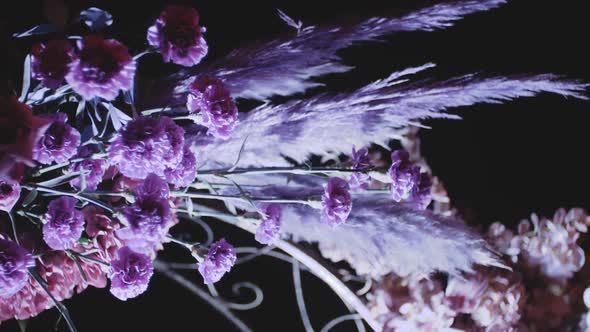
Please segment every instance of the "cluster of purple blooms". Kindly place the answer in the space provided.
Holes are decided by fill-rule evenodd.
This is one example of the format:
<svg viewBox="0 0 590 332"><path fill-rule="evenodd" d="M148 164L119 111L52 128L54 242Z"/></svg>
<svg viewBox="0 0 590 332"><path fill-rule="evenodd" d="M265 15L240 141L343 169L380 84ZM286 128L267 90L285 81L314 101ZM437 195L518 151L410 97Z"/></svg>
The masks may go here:
<svg viewBox="0 0 590 332"><path fill-rule="evenodd" d="M388 172L390 178L392 182L391 187L392 198L397 202L405 200L411 202L421 209L426 208L432 200L431 195L432 182L429 174L420 172L420 167L412 165L407 151L403 150L396 150L391 155L392 162Z"/></svg>

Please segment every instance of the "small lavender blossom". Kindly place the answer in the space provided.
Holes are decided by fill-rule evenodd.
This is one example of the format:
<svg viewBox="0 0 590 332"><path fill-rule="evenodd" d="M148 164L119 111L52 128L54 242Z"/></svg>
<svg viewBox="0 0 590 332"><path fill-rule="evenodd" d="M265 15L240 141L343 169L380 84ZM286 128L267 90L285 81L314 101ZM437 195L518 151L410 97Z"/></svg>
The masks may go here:
<svg viewBox="0 0 590 332"><path fill-rule="evenodd" d="M54 121L44 133L37 141L33 148L33 159L43 164L50 164L53 162L62 163L66 162L77 153L78 146L80 145L81 141L80 133L74 128L67 124L67 115L63 113L59 113L52 117Z"/></svg>
<svg viewBox="0 0 590 332"><path fill-rule="evenodd" d="M164 10L154 24L148 29L147 38L150 45L158 48L165 62L171 62L188 67L198 64L208 52L208 46L203 36L205 29L199 26L199 17L198 13L194 8L182 6L178 6L170 5Z"/></svg>
<svg viewBox="0 0 590 332"><path fill-rule="evenodd" d="M118 132L116 137L109 149L109 157L113 165L117 166L122 174L128 177L136 179L145 179L150 172L163 177L167 168L176 168L183 158L184 138L184 130L178 126L168 117L154 118L140 116L127 123L127 125Z"/></svg>
<svg viewBox="0 0 590 332"><path fill-rule="evenodd" d="M0 178L0 211L10 212L20 197L21 189L19 182L6 178Z"/></svg>
<svg viewBox="0 0 590 332"><path fill-rule="evenodd" d="M333 177L328 180L328 182L325 187L325 191L322 200L322 214L320 220L324 223L333 227L337 226L345 222L352 209L352 198L349 189L348 182L340 178Z"/></svg>
<svg viewBox="0 0 590 332"><path fill-rule="evenodd" d="M66 76L67 81L76 93L86 100L89 100L95 97L100 97L110 101L116 98L120 90L129 90L132 85L136 68L135 60L130 56L126 47L118 41L111 39L106 40L97 35L90 35L77 42L79 50L77 57L70 63L69 67L70 71Z"/></svg>
<svg viewBox="0 0 590 332"><path fill-rule="evenodd" d="M47 212L45 215L46 222L43 226L43 236L44 240L51 249L58 250L64 250L72 248L80 238L84 229L84 216L82 212L76 209L75 205L77 201L75 198L65 196L54 200L49 203Z"/></svg>
<svg viewBox="0 0 590 332"><path fill-rule="evenodd" d="M353 146L352 153L352 169L364 170L369 169L372 165L371 160L368 154L368 148L363 148L357 151ZM354 191L367 189L371 178L368 174L359 172L355 172L350 176L349 182L350 188Z"/></svg>
<svg viewBox="0 0 590 332"><path fill-rule="evenodd" d="M212 284L219 281L225 273L229 272L235 263L237 258L234 247L223 238L212 244L204 261L200 263L198 269L201 275L203 276L205 284Z"/></svg>
<svg viewBox="0 0 590 332"><path fill-rule="evenodd" d="M125 241L126 245L135 251L145 253L151 253L162 242L171 226L172 214L168 200L169 191L168 184L155 174L150 174L140 186L136 189L135 196L135 201L132 205L126 206L121 210L128 226L117 231L117 235Z"/></svg>
<svg viewBox="0 0 590 332"><path fill-rule="evenodd" d="M73 55L73 48L68 41L62 40L53 40L45 44L41 43L34 45L31 51L31 73L33 78L41 81L44 86L51 89L56 89L64 82L66 74L69 72L68 64L72 61Z"/></svg>
<svg viewBox="0 0 590 332"><path fill-rule="evenodd" d="M417 208L421 209L425 209L429 205L432 200L432 196L431 192L432 186L432 181L428 173L414 173L414 186L411 191L410 200Z"/></svg>
<svg viewBox="0 0 590 332"><path fill-rule="evenodd" d="M107 160L103 159L92 159L93 150L88 147L83 147L78 154L78 157L85 159L70 165L70 171L73 172L85 171L89 173L84 175L86 190L92 191L96 190L98 185L102 182L105 173L109 165ZM71 186L77 189L81 189L81 180L79 176L70 181Z"/></svg>
<svg viewBox="0 0 590 332"><path fill-rule="evenodd" d="M397 203L409 197L414 186L417 173L419 176L419 167L412 166L409 159L409 153L404 150L396 150L391 155L392 163L389 169L388 173L392 181L391 190L392 197Z"/></svg>
<svg viewBox="0 0 590 332"><path fill-rule="evenodd" d="M123 301L136 297L147 290L150 279L153 274L153 264L150 258L146 255L132 251L129 247L121 247L117 253L118 258L111 262L111 270L109 274L111 281L110 291L114 296Z"/></svg>
<svg viewBox="0 0 590 332"><path fill-rule="evenodd" d="M189 88L189 94L187 98L187 109L192 113L200 110L202 117L202 122L200 123L208 128L208 134L221 139L228 139L237 124L238 118L238 109L231 97L229 92L221 80L217 78L209 76L200 76L195 79Z"/></svg>
<svg viewBox="0 0 590 332"><path fill-rule="evenodd" d="M282 213L280 205L275 203L271 203L269 204L263 204L260 208L264 215L261 222L256 231L255 238L259 243L269 245L279 238L280 234L280 230L282 222L281 217Z"/></svg>
<svg viewBox="0 0 590 332"><path fill-rule="evenodd" d="M164 172L166 180L177 188L182 188L187 186L194 182L197 174L197 161L194 153L190 149L189 145L185 145L183 152L183 156L181 161L179 165L174 168L167 168Z"/></svg>
<svg viewBox="0 0 590 332"><path fill-rule="evenodd" d="M15 294L25 286L29 279L28 268L35 266L34 260L31 254L25 249L15 242L1 238L0 236L0 298L6 298Z"/></svg>

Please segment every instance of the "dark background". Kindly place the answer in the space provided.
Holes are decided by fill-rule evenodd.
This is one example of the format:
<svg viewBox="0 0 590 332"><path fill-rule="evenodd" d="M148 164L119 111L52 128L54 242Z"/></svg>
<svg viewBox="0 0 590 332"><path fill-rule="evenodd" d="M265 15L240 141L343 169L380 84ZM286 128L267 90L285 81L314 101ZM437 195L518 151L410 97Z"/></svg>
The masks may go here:
<svg viewBox="0 0 590 332"><path fill-rule="evenodd" d="M590 103L542 93L537 98L524 98L501 105L480 105L453 110L465 118L461 121L427 121L434 129L421 132L423 152L436 174L443 180L455 205L471 224L482 225L499 220L512 224L534 212L550 216L559 207L590 207L587 147ZM346 64L357 66L352 72L321 78L328 86L311 92L348 90L386 76L392 71L433 61L439 66L430 73L437 79L479 71L489 74L531 73L556 73L590 82L588 36L590 21L582 1L515 1L496 10L469 16L454 27L433 33L415 32L390 36L382 43L363 43L339 53ZM317 1L183 1L200 10L202 24L208 28L206 37L210 47L209 60L221 56L233 48L261 39L292 33L276 16L275 7L308 25L330 22L348 22L371 15L398 15L434 1L390 1L386 4L363 1L348 5L335 1L324 7ZM115 300L106 290L91 289L66 302L80 331L233 331L233 327L200 300L161 276L155 275L148 293L126 303ZM265 290L265 301L259 309L237 314L256 331L303 331L296 304L289 265L265 257L237 268L219 284L221 293L235 300L231 293L231 285L242 280L253 281ZM0 14L0 94L19 89L23 58L34 40L13 40L10 35L48 21L44 1L4 1ZM71 16L85 8L94 5L111 11L116 20L107 33L128 44L135 54L145 43L145 30L168 1L110 1L65 1ZM347 312L340 301L320 282L303 273L304 289L312 322L318 330L331 319ZM53 326L58 313L51 310L28 322L30 331L49 331ZM176 68L162 65L157 58L147 58L140 64L139 71L156 77ZM252 238L219 226L216 233L226 235L238 245L254 245ZM0 331L17 331L14 321L0 325ZM167 257L186 257L170 248ZM201 280L196 273L186 275L199 284ZM350 325L342 324L334 331L348 331ZM49 0L49 7L54 9L58 1Z"/></svg>

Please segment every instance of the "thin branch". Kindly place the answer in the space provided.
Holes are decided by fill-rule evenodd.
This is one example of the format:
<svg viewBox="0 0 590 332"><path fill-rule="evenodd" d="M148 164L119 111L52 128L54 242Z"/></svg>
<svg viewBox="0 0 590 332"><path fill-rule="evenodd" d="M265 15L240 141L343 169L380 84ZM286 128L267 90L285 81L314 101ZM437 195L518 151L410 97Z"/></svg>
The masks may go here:
<svg viewBox="0 0 590 332"><path fill-rule="evenodd" d="M212 297L204 291L177 273L171 270L167 264L159 260L154 260L154 268L165 276L171 279L202 299L210 305L221 314L224 316L241 331L246 332L251 332L252 330L226 307L224 303Z"/></svg>

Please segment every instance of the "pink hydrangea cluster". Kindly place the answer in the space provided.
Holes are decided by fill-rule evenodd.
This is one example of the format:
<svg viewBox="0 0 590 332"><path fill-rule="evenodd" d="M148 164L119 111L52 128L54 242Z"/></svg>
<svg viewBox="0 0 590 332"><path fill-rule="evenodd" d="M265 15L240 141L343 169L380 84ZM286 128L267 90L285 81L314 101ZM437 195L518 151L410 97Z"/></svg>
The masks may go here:
<svg viewBox="0 0 590 332"><path fill-rule="evenodd" d="M499 223L492 224L488 232L488 236L499 251L509 256L513 262L518 262L531 269L538 269L542 275L549 278L563 281L569 279L573 274L581 269L585 261L585 252L577 243L581 234L586 232L590 219L584 210L576 208L567 211L561 208L554 214L553 219L539 217L534 213L529 220L520 221L516 234Z"/></svg>
<svg viewBox="0 0 590 332"><path fill-rule="evenodd" d="M444 279L437 276L426 279L414 276L402 277L390 274L377 285L369 296L369 306L373 314L383 325L386 331L455 331L459 330L492 332L510 331L518 325L524 309L526 297L524 287L516 275L506 272L482 270L468 276L451 276L444 285Z"/></svg>

